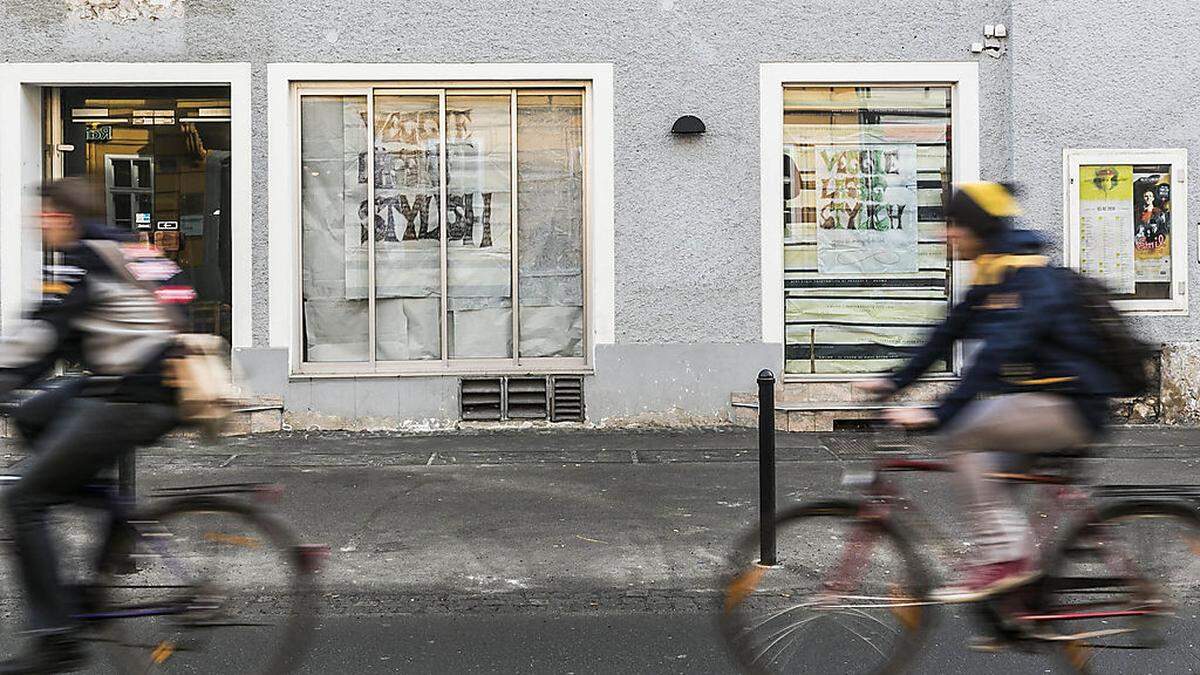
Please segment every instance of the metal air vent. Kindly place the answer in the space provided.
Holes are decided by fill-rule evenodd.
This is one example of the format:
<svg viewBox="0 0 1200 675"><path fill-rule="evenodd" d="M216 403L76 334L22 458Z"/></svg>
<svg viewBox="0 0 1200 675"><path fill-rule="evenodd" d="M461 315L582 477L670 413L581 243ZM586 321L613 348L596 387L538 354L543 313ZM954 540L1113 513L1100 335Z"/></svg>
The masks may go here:
<svg viewBox="0 0 1200 675"><path fill-rule="evenodd" d="M552 387L551 406L551 421L557 422L566 421L583 421L583 378L578 376L551 376Z"/></svg>
<svg viewBox="0 0 1200 675"><path fill-rule="evenodd" d="M547 384L546 377L538 378L507 378L507 419L548 419Z"/></svg>
<svg viewBox="0 0 1200 675"><path fill-rule="evenodd" d="M479 421L522 420L549 420L556 422L583 421L583 378L579 376L542 376L544 377L465 378L460 381L461 419Z"/></svg>
<svg viewBox="0 0 1200 675"><path fill-rule="evenodd" d="M461 379L460 403L462 420L498 420L502 419L503 401L503 380L499 378L488 378L484 379Z"/></svg>

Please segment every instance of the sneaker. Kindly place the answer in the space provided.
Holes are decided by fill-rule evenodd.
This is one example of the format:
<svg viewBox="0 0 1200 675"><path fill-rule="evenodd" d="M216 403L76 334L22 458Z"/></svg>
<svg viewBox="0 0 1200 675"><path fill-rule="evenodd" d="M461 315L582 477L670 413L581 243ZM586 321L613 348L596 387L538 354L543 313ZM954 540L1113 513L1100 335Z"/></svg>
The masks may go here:
<svg viewBox="0 0 1200 675"><path fill-rule="evenodd" d="M933 591L930 596L933 601L945 603L962 603L979 601L1015 588L1033 579L1037 575L1028 559L1016 560L972 566L961 580Z"/></svg>

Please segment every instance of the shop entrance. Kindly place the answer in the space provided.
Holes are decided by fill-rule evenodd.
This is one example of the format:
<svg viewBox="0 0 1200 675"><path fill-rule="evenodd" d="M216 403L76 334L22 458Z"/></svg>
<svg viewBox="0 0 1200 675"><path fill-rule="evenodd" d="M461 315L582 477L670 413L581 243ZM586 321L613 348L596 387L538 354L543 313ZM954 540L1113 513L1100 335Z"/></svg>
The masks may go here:
<svg viewBox="0 0 1200 675"><path fill-rule="evenodd" d="M194 289L197 297L186 309L190 331L217 334L231 341L231 150L230 91L228 87L153 87L107 86L48 88L46 102L48 143L47 178L85 176L104 188L107 223L158 247L183 269L183 281Z"/></svg>

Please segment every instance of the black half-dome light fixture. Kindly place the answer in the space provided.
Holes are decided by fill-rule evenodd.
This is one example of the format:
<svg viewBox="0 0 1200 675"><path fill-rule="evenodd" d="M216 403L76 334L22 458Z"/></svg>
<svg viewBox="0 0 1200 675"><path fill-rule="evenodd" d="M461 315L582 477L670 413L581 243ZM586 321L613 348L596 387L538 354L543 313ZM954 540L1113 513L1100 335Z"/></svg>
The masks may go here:
<svg viewBox="0 0 1200 675"><path fill-rule="evenodd" d="M694 115L686 115L676 119L670 133L683 135L696 134L702 134L706 132L706 127L703 121Z"/></svg>

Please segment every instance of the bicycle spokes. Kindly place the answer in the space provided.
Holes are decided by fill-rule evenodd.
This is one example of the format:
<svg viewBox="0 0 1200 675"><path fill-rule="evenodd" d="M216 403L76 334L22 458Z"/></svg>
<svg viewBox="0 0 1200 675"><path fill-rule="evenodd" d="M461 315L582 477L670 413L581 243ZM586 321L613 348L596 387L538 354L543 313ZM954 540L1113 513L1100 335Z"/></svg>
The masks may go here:
<svg viewBox="0 0 1200 675"><path fill-rule="evenodd" d="M106 605L94 618L103 620L107 646L121 668L141 672L191 672L202 666L192 656L205 650L205 665L232 649L238 661L227 666L241 673L284 673L291 661L288 650L301 651L290 643L312 611L311 599L296 583L307 576L291 544L279 540L278 533L252 511L183 508L132 523L133 530L123 546L136 563L136 572L125 576L110 574L105 577Z"/></svg>
<svg viewBox="0 0 1200 675"><path fill-rule="evenodd" d="M1021 618L1038 626L1045 641L1060 643L1067 663L1079 672L1096 673L1138 672L1145 670L1144 650L1162 648L1166 653L1156 657L1188 673L1200 668L1200 655L1193 646L1193 636L1200 628L1200 556L1195 545L1200 533L1200 521L1184 507L1152 503L1131 506L1087 525L1065 547L1050 571L1042 611L1030 613Z"/></svg>
<svg viewBox="0 0 1200 675"><path fill-rule="evenodd" d="M735 556L724 590L722 627L739 660L748 671L764 673L800 673L829 671L832 657L835 672L883 672L906 659L926 622L927 603L923 602L924 582L909 560L905 547L873 521L857 519L854 511L817 510L812 513L780 518L778 533L778 566L765 567L757 564L752 544Z"/></svg>

